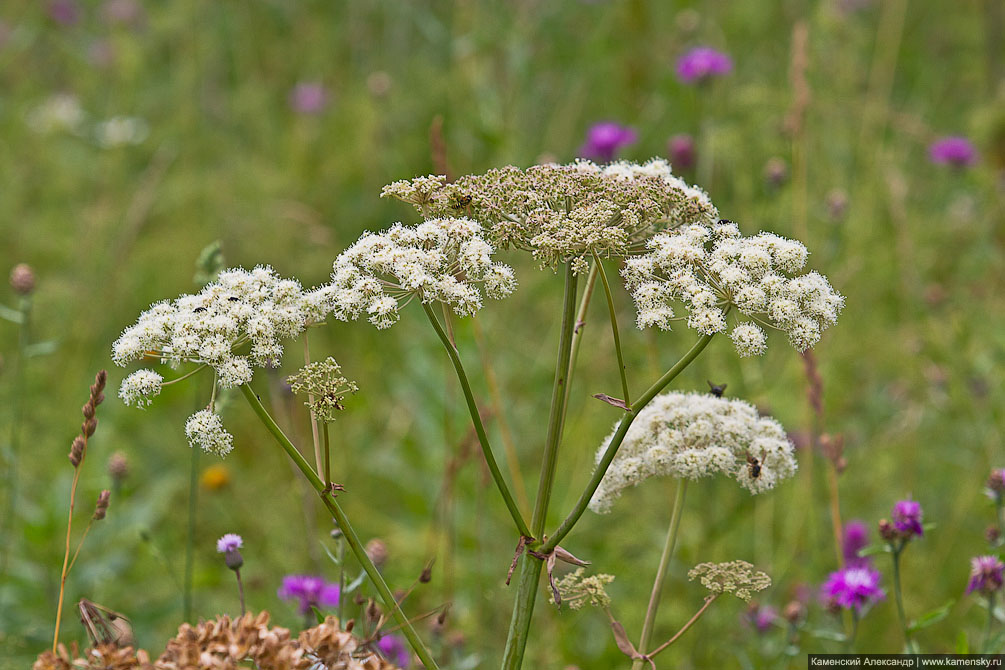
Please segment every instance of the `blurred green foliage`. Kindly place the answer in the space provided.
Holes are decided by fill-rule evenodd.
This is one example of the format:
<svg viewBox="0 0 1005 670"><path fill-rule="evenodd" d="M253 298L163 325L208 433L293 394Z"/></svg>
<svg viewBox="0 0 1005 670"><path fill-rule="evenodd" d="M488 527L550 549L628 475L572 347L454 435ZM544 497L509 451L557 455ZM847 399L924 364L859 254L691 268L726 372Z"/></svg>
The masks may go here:
<svg viewBox="0 0 1005 670"><path fill-rule="evenodd" d="M970 556L988 551L982 532L993 516L981 487L991 467L1003 467L1003 175L1005 132L1001 6L995 2L792 0L777 3L545 2L137 2L131 19L119 2L80 1L74 23L56 22L45 2L0 5L0 239L5 269L27 261L38 275L30 326L31 341L58 340L56 353L26 360L22 384L12 374L19 328L0 322L2 440L6 466L16 397L23 407L9 573L0 592L0 666L23 668L50 643L62 556L71 468L65 459L93 373L110 365L109 344L149 303L198 289L192 279L199 251L219 238L228 265L268 264L310 286L325 281L335 255L363 230L415 219L408 207L377 198L383 183L436 171L429 130L440 122L447 160L454 174L550 158L570 161L590 124L608 118L632 125L641 136L624 157L664 156L669 135L695 134L713 202L747 233L768 229L806 242L812 264L848 297L846 311L815 351L824 383L825 430L845 436L847 468L840 478L841 514L875 523L900 498L915 496L936 528L907 550L904 569L906 609L912 618L957 598L948 616L918 636L924 650L951 651L962 633L977 638L985 615L974 598L962 598ZM439 344L414 305L394 329L377 333L369 325L333 323L311 335L314 355L334 355L362 389L333 428L340 498L363 537L383 537L389 549L388 581L404 589L435 556L434 579L407 600L412 615L452 601L450 617L434 645L497 663L513 598L503 583L516 538L474 449L462 400ZM84 596L130 616L140 645L157 654L180 622L190 454L182 430L185 416L206 401L207 380L169 388L146 413L123 407L113 394L125 372L110 368L109 396L84 466L78 520L110 481L104 464L117 449L129 456L129 472L104 521L95 526L68 583L68 603ZM237 447L224 464L228 485L198 491L193 610L197 618L238 610L233 580L213 548L225 531L243 534L247 601L293 628L303 620L275 594L283 573L334 571L322 548L331 525L249 411L236 397L223 412ZM802 454L803 475L756 500L724 480L692 486L656 635L665 639L700 606L703 591L683 578L695 562L748 559L775 578L763 601L782 608L800 583L815 588L835 566L823 457ZM521 283L518 294L479 315L483 349L499 382L527 487L533 492L544 433L562 290L559 277L514 257ZM636 638L669 515L671 483L654 481L626 495L609 516L587 515L564 545L618 578L610 588L617 615ZM553 527L573 504L617 411L589 397L620 388L605 313L595 300L577 374L549 525ZM812 426L802 360L778 337L762 359L738 361L725 340L714 344L675 386L703 390L707 380L729 383L728 394L758 403L798 434ZM678 668L786 666L776 655L782 629L760 639L742 620L743 603L726 598L662 660ZM539 606L527 667L625 666L601 614ZM691 345L689 331L657 335L634 332L631 300L620 294L620 314L633 386L642 388ZM735 72L710 86L688 88L674 79L675 58L698 43L730 52ZM298 366L299 349L291 345L282 372L253 382L302 446L311 438L302 406L283 392L281 379ZM928 162L926 145L940 134L968 134L982 155L975 169L955 171ZM862 621L859 650L898 651L903 643L890 598ZM454 322L460 349L482 399L489 397L472 323ZM40 113L56 94L73 95L83 115L72 127L40 127ZM806 108L799 113L791 50L795 25L808 29ZM288 102L294 85L321 82L330 97L319 114L299 114ZM99 124L118 115L142 120L134 143L108 147ZM775 156L789 168L782 184L766 183L764 165ZM813 599L809 627L839 628ZM838 642L804 635L802 650L839 650ZM84 639L72 612L64 617L63 640ZM500 450L500 416L489 425ZM877 556L888 590L890 566Z"/></svg>

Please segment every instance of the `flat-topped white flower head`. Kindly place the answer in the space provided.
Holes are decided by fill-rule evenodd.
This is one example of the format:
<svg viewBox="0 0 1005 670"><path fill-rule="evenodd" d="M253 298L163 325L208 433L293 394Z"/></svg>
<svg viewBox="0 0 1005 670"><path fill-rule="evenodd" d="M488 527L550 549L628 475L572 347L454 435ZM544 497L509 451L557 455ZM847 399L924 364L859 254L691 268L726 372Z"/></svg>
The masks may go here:
<svg viewBox="0 0 1005 670"><path fill-rule="evenodd" d="M670 328L676 314L674 305L683 305L687 312L687 325L705 336L727 330L727 311L734 309L752 320L737 323L729 334L741 356L758 355L765 350L767 340L761 325L783 330L795 348L802 351L816 344L825 328L835 323L845 301L818 272L794 275L804 267L808 253L801 243L768 233L743 238L733 222L720 221L710 227L691 225L656 234L646 242L648 252L626 259L622 274L637 306L637 324L639 328L655 326L665 330Z"/></svg>
<svg viewBox="0 0 1005 670"><path fill-rule="evenodd" d="M411 204L424 216L455 216L463 213L479 221L486 229L489 241L504 249L512 247L531 252L543 267L554 267L559 263L570 262L577 272L584 270L593 253L606 257L626 255L656 232L687 224L710 225L719 218L717 211L705 193L675 177L666 161L655 159L641 165L619 161L602 167L584 159L568 165L547 164L523 169L511 166L492 170L480 175L464 175L452 183L433 176L397 182L384 188L381 196L394 197Z"/></svg>
<svg viewBox="0 0 1005 670"><path fill-rule="evenodd" d="M381 233L366 232L334 261L330 289L331 306L336 317L343 320L357 319L364 315L378 328L386 328L398 321L400 305L415 296L425 303L437 301L450 305L459 316L474 315L482 306L482 292L495 299L503 298L514 290L516 283L512 268L493 261L494 248L484 239L480 224L468 218L429 219L413 227L398 223Z"/></svg>
<svg viewBox="0 0 1005 670"><path fill-rule="evenodd" d="M242 269L227 270L197 294L157 303L141 314L136 323L126 329L113 345L113 360L119 365L149 357L174 365L189 362L207 364L215 369L222 387L233 387L251 381L254 366L277 366L283 351L282 341L299 335L310 323L324 320L329 294L327 287L306 293L298 281L280 278L271 268L259 266L250 271ZM151 384L150 374L133 373L120 394L127 403L136 404L140 397L149 398L153 393L141 392L140 382Z"/></svg>
<svg viewBox="0 0 1005 670"><path fill-rule="evenodd" d="M628 431L615 457L590 503L590 510L605 514L624 490L656 476L696 479L720 473L732 478L754 494L773 488L780 481L793 475L797 468L793 448L780 424L771 418L761 417L753 406L740 400L722 398L709 394L671 392L656 397L640 412ZM613 434L604 441L596 455L599 462Z"/></svg>

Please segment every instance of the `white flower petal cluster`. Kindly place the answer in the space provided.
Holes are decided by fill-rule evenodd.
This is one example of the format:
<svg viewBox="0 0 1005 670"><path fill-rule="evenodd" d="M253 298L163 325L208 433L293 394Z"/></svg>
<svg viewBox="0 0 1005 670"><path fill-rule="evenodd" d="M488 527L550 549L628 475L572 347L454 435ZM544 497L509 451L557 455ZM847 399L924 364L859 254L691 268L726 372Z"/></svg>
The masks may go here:
<svg viewBox="0 0 1005 670"><path fill-rule="evenodd" d="M152 370L143 368L129 375L121 384L119 390L119 397L126 405L141 408L148 406L152 403L152 398L156 396L161 392L163 377Z"/></svg>
<svg viewBox="0 0 1005 670"><path fill-rule="evenodd" d="M220 416L208 409L204 409L190 416L186 423L185 430L186 435L192 447L198 446L207 452L215 454L224 458L233 448L233 436L224 429Z"/></svg>
<svg viewBox="0 0 1005 670"><path fill-rule="evenodd" d="M780 481L793 475L797 468L793 448L780 424L771 418L760 417L753 406L740 400L720 398L710 394L671 392L656 397L638 414L590 503L590 510L606 514L623 490L655 476L696 479L720 473L733 478L744 488L755 494L771 489ZM613 434L600 447L596 457L599 463ZM756 459L760 471L754 471L747 458Z"/></svg>
<svg viewBox="0 0 1005 670"><path fill-rule="evenodd" d="M626 259L622 274L637 306L637 324L639 328L656 327L669 330L675 316L674 303L683 304L687 311L687 325L705 335L726 331L726 312L732 308L752 318L737 325L730 335L739 353L744 356L764 353L766 337L758 323L786 331L792 345L800 351L815 345L824 329L835 322L845 301L817 271L791 277L803 268L808 254L801 243L768 232L744 238L734 223L723 220L711 226L687 225L670 232L658 233L648 240L646 253Z"/></svg>
<svg viewBox="0 0 1005 670"><path fill-rule="evenodd" d="M252 270L234 269L224 271L198 294L181 296L175 300L156 303L140 315L136 323L126 329L113 345L113 360L119 365L149 357L175 365L185 362L204 363L216 369L220 385L226 388L240 385L252 380L253 367L277 366L283 351L282 341L299 335L309 323L324 320L331 291L326 287L306 293L298 281L280 278L271 268L259 266Z"/></svg>
<svg viewBox="0 0 1005 670"><path fill-rule="evenodd" d="M468 218L430 219L412 227L398 223L381 233L366 232L335 260L332 273L331 306L336 317L343 320L357 319L365 315L376 328L387 328L398 320L401 303L416 295L425 303L437 301L450 305L458 316L474 315L482 306L482 288L489 297L499 299L511 294L517 284L513 271L508 265L491 261L495 249L483 238L480 224Z"/></svg>
<svg viewBox="0 0 1005 670"><path fill-rule="evenodd" d="M582 160L569 165L548 164L522 169L512 166L491 170L481 175L465 175L450 183L432 176L397 182L383 188L382 197L394 197L411 204L424 216L455 216L463 212L485 226L489 240L503 250L512 247L531 252L543 267L555 267L558 263L571 262L578 273L585 270L594 253L604 257L622 257L633 251L655 232L686 224L710 225L719 218L717 211L705 193L675 177L666 161L655 159L643 165L625 162L602 166Z"/></svg>

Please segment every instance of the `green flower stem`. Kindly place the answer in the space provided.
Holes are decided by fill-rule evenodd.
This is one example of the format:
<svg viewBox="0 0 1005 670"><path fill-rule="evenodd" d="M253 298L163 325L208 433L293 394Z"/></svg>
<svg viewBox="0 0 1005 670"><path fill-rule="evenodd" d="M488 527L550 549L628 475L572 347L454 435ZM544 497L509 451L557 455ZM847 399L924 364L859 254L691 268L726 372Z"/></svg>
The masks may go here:
<svg viewBox="0 0 1005 670"><path fill-rule="evenodd" d="M183 577L183 622L192 622L192 593L194 561L194 540L197 508L200 448L191 447L188 505Z"/></svg>
<svg viewBox="0 0 1005 670"><path fill-rule="evenodd" d="M994 618L994 613L995 599L994 592L992 592L987 594L987 617L984 638L982 646L982 653L990 653L989 645L992 638L992 630Z"/></svg>
<svg viewBox="0 0 1005 670"><path fill-rule="evenodd" d="M904 634L905 642L905 646L909 653L920 653L916 643L911 637L903 604L900 571L900 557L905 544L901 543L900 547L893 547L892 555L893 567L893 576L895 596L899 620Z"/></svg>
<svg viewBox="0 0 1005 670"><path fill-rule="evenodd" d="M566 392L576 319L577 278L570 263L566 265L562 321L559 348L550 406L550 415L539 484L531 525L535 538L541 538L544 531L557 462L557 453L561 438L566 408ZM507 670L518 670L522 665L542 568L542 559L524 553L517 584L517 591L503 659L503 668ZM538 540L528 545L528 549L533 549Z"/></svg>
<svg viewBox="0 0 1005 670"><path fill-rule="evenodd" d="M850 610L851 613L852 623L851 631L847 638L846 653L854 653L854 647L859 625L859 616L857 611L853 606Z"/></svg>
<svg viewBox="0 0 1005 670"><path fill-rule="evenodd" d="M447 352L459 380L484 457L498 489L501 494L519 533L526 537L532 537L530 530L524 520L494 457L485 429L466 374L457 351L428 304L423 303L422 307L435 331Z"/></svg>
<svg viewBox="0 0 1005 670"><path fill-rule="evenodd" d="M600 268L595 262L591 268L586 280L583 293L576 316L576 323L573 334L569 368L565 393L565 403L568 404L571 385L580 347L583 339L584 328L590 300L592 296Z"/></svg>
<svg viewBox="0 0 1005 670"><path fill-rule="evenodd" d="M592 477L573 509L559 527L538 551L545 554L554 549L572 529L585 512L592 498L608 469L638 412L642 409L687 367L704 349L714 336L712 335L703 335L681 359L646 391L641 395L632 411L623 417Z"/></svg>
<svg viewBox="0 0 1005 670"><path fill-rule="evenodd" d="M384 604L388 609L412 648L427 670L438 670L437 665L407 618L402 611L379 571L367 555L364 547L356 534L343 510L317 474L279 427L248 384L242 384L239 388L258 417L314 488L342 531L344 539L370 579Z"/></svg>
<svg viewBox="0 0 1005 670"><path fill-rule="evenodd" d="M627 374L623 356L614 303L612 294L608 279L601 260L598 254L594 251L594 257L595 263L594 267L599 268L599 274L604 286L609 312L615 348L623 391L624 399L625 404L630 408L631 404L629 387L627 379Z"/></svg>
<svg viewBox="0 0 1005 670"><path fill-rule="evenodd" d="M655 621L660 602L663 584L668 566L675 550L680 522L688 481L682 478L678 483L666 539L646 612L639 644L637 648L640 654L645 654L651 643L655 627ZM632 670L640 670L645 662L641 659L634 659L632 666Z"/></svg>

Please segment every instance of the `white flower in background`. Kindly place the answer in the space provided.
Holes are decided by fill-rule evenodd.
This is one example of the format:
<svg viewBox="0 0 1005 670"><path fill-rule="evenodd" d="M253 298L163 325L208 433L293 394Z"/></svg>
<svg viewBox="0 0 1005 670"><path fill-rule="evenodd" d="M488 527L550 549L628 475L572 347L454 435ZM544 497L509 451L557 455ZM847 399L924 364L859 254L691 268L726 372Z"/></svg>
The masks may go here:
<svg viewBox="0 0 1005 670"><path fill-rule="evenodd" d="M504 249L512 247L531 252L543 267L555 267L558 263L570 262L578 273L585 270L594 253L604 257L623 256L641 249L641 244L656 232L687 224L712 225L718 218L718 212L705 193L675 177L666 161L655 159L643 165L620 161L604 167L582 160L569 165L539 165L523 170L512 166L491 170L481 175L466 175L449 184L441 177L431 176L396 182L384 188L382 197L394 197L411 204L424 216L456 216L463 213L482 223L490 242Z"/></svg>
<svg viewBox="0 0 1005 670"><path fill-rule="evenodd" d="M399 223L380 233L366 232L337 258L333 264L332 283L329 288L334 316L343 320L357 319L364 315L378 328L386 328L398 321L401 304L416 296L424 303L436 301L450 305L456 314L463 316L472 315L482 307L481 286L488 296L498 299L510 294L515 288L516 282L512 269L504 264L492 262L493 248L482 238L480 224L467 218L429 219L415 226L406 226Z"/></svg>
<svg viewBox="0 0 1005 670"><path fill-rule="evenodd" d="M119 390L119 396L126 405L142 408L151 404L152 398L160 394L163 380L162 376L151 370L144 368L129 375L121 384Z"/></svg>
<svg viewBox="0 0 1005 670"><path fill-rule="evenodd" d="M688 572L688 580L700 579L701 584L713 594L718 595L725 593L730 593L748 603L755 593L767 589L771 584L771 579L766 573L755 570L753 565L748 562L739 560L720 563L702 563L697 565Z"/></svg>
<svg viewBox="0 0 1005 670"><path fill-rule="evenodd" d="M61 93L53 95L44 102L31 110L26 117L27 124L34 131L41 134L48 134L58 132L65 132L76 133L81 127L85 118L85 113L76 96L66 93Z"/></svg>
<svg viewBox="0 0 1005 670"><path fill-rule="evenodd" d="M156 303L140 315L136 323L126 329L113 345L113 360L120 365L145 358L155 358L175 366L187 362L210 365L214 369L223 388L238 386L251 380L254 366L277 366L283 350L282 341L298 336L311 323L323 320L331 294L326 287L306 293L297 281L280 278L270 267L257 267L253 270L233 269L221 272L217 281L210 283L198 294L181 296L175 300ZM150 376L141 376L122 392L123 399L136 397L139 381L150 381Z"/></svg>
<svg viewBox="0 0 1005 670"><path fill-rule="evenodd" d="M792 345L800 351L815 345L824 329L835 322L845 301L817 271L789 277L803 268L808 254L802 243L768 233L743 238L736 225L725 220L711 226L689 225L670 232L658 233L646 242L647 253L626 259L622 274L637 306L637 324L639 328L654 326L669 330L675 317L674 304L682 304L687 309L687 325L705 335L726 331L726 312L732 308L751 318L736 325L730 335L740 356L763 354L766 338L761 326L772 327L786 332Z"/></svg>
<svg viewBox="0 0 1005 670"><path fill-rule="evenodd" d="M198 446L207 452L215 454L224 458L233 448L233 436L224 429L220 416L208 409L204 409L190 416L186 423L185 430L186 435L192 447Z"/></svg>
<svg viewBox="0 0 1005 670"><path fill-rule="evenodd" d="M141 144L149 134L149 127L146 121L138 117L116 116L96 124L94 131L95 138L99 145L105 148L112 148L129 145Z"/></svg>
<svg viewBox="0 0 1005 670"><path fill-rule="evenodd" d="M655 476L697 479L720 473L733 478L743 487L755 494L772 488L780 481L793 475L797 468L793 448L780 424L771 418L760 417L753 406L740 400L720 398L710 394L672 392L655 397L636 417L590 504L590 510L606 514L623 490ZM599 462L614 432L604 441L596 455ZM756 467L747 459L755 459Z"/></svg>

